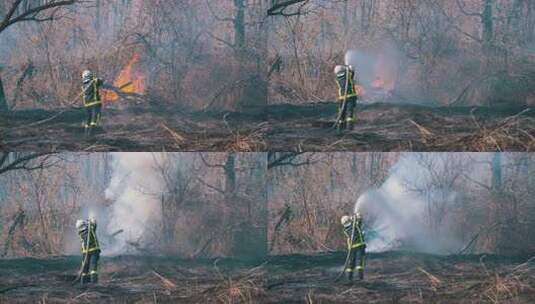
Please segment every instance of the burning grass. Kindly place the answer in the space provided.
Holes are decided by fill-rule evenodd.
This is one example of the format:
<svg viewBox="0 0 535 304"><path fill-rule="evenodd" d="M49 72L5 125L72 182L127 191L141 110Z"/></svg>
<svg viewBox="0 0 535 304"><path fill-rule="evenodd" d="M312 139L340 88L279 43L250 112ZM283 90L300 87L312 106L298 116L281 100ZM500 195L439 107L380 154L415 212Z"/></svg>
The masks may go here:
<svg viewBox="0 0 535 304"><path fill-rule="evenodd" d="M142 71L140 70L139 66L141 62L141 55L138 53L134 53L131 59L126 65L120 72L118 76L113 83L113 86L120 89L121 92L128 95L144 95L146 86L145 84L146 78ZM117 102L121 97L115 92L107 90L104 90L102 98L104 102Z"/></svg>

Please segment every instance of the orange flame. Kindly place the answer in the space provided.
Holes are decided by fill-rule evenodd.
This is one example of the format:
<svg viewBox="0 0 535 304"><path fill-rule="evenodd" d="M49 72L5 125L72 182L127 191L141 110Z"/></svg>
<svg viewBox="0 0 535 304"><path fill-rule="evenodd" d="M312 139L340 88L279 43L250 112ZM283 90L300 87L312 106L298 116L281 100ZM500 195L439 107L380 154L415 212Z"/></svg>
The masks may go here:
<svg viewBox="0 0 535 304"><path fill-rule="evenodd" d="M129 93L142 94L145 92L145 77L141 71L137 68L140 61L141 57L138 53L134 53L133 57L120 73L112 85L119 88L121 92L125 93ZM119 100L119 95L112 91L105 91L103 95L103 100L107 102L115 102Z"/></svg>
<svg viewBox="0 0 535 304"><path fill-rule="evenodd" d="M366 91L363 86L359 85L356 85L355 87L357 95L361 97L366 96Z"/></svg>
<svg viewBox="0 0 535 304"><path fill-rule="evenodd" d="M395 72L394 68L395 64L386 54L380 53L375 64L374 72L375 78L371 84L371 88L376 90L380 90L391 91L395 88L395 77L394 79Z"/></svg>
<svg viewBox="0 0 535 304"><path fill-rule="evenodd" d="M382 78L378 77L371 83L372 88L377 89L381 89L385 88L385 82Z"/></svg>

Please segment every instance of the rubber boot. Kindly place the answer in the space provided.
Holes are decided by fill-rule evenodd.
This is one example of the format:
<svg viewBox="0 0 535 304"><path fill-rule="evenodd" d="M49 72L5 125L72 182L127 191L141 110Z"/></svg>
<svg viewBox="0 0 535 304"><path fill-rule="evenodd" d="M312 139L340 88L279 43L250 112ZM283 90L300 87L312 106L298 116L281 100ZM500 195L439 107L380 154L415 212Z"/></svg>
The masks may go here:
<svg viewBox="0 0 535 304"><path fill-rule="evenodd" d="M90 284L90 278L89 274L82 274L81 279L80 281L82 286L86 286L89 282Z"/></svg>
<svg viewBox="0 0 535 304"><path fill-rule="evenodd" d="M93 273L90 275L90 279L91 283L96 284L98 283L98 275L97 273Z"/></svg>
<svg viewBox="0 0 535 304"><path fill-rule="evenodd" d="M84 134L86 137L90 136L91 132L91 127L89 125L85 124L84 127Z"/></svg>
<svg viewBox="0 0 535 304"><path fill-rule="evenodd" d="M347 283L350 284L354 281L353 280L354 272L347 272L346 279Z"/></svg>
<svg viewBox="0 0 535 304"><path fill-rule="evenodd" d="M342 132L346 127L346 125L345 121L341 120L339 122L338 120L337 126L337 130L338 132Z"/></svg>
<svg viewBox="0 0 535 304"><path fill-rule="evenodd" d="M358 272L358 276L359 280L362 280L360 281L364 280L364 273L363 269L359 269Z"/></svg>

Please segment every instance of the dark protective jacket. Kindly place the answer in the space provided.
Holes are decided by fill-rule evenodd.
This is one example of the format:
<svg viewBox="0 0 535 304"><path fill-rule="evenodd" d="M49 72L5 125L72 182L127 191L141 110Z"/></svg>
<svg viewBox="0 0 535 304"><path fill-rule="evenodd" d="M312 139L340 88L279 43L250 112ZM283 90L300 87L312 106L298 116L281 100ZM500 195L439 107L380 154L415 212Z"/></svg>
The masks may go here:
<svg viewBox="0 0 535 304"><path fill-rule="evenodd" d="M94 77L95 78L87 78L83 80L83 87L82 85L84 106L89 107L101 104L101 99L99 89L104 83L102 79Z"/></svg>
<svg viewBox="0 0 535 304"><path fill-rule="evenodd" d="M82 245L82 254L93 253L101 250L100 248L96 233L97 225L93 223L86 222L79 228L78 233L80 237ZM90 225L90 229L88 229L89 227Z"/></svg>
<svg viewBox="0 0 535 304"><path fill-rule="evenodd" d="M363 229L362 228L362 222L363 221L359 220L354 221L352 220L350 224L344 226L344 234L346 235L348 248L351 249L359 248L363 247L365 248L366 246ZM353 235L353 240L351 240L352 233L354 224L355 228Z"/></svg>
<svg viewBox="0 0 535 304"><path fill-rule="evenodd" d="M357 97L358 95L355 86L355 72L347 67L345 70L337 74L336 75L336 81L339 91L338 89L339 100L343 100L352 97ZM346 89L346 84L347 86L347 92ZM349 79L346 77L349 76Z"/></svg>

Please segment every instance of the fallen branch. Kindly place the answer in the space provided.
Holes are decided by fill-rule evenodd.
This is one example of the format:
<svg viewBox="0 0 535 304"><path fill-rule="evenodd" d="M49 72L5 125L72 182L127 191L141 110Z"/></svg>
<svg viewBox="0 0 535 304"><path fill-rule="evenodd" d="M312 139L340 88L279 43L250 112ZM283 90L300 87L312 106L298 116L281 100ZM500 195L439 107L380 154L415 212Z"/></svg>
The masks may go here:
<svg viewBox="0 0 535 304"><path fill-rule="evenodd" d="M167 289L174 289L178 286L177 285L157 272L153 270L152 273L162 281L164 285Z"/></svg>
<svg viewBox="0 0 535 304"><path fill-rule="evenodd" d="M186 138L175 131L171 129L164 124L162 122L161 127L164 129L172 136L175 142L179 145L183 143L185 139Z"/></svg>
<svg viewBox="0 0 535 304"><path fill-rule="evenodd" d="M420 267L418 267L417 270L426 275L430 281L432 288L435 290L442 282L441 280L432 274Z"/></svg>
<svg viewBox="0 0 535 304"><path fill-rule="evenodd" d="M7 288L0 289L0 294L4 293L17 289L27 287L36 287L36 285L14 285L16 286L5 287Z"/></svg>
<svg viewBox="0 0 535 304"><path fill-rule="evenodd" d="M409 119L409 122L416 126L420 132L422 136L423 138L424 136L424 140L427 140L427 138L433 136L433 133L424 127L417 123L411 119Z"/></svg>

